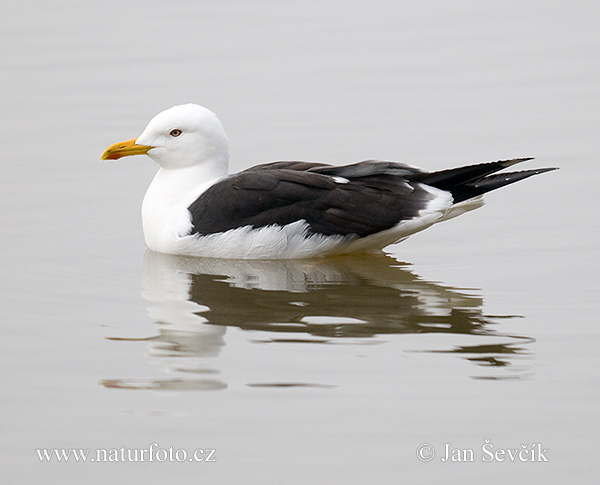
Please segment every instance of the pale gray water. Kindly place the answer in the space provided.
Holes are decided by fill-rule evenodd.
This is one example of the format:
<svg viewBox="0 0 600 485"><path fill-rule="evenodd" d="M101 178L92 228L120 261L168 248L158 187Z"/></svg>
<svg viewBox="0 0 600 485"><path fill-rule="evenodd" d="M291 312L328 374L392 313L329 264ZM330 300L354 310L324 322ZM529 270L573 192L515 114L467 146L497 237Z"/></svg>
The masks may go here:
<svg viewBox="0 0 600 485"><path fill-rule="evenodd" d="M0 19L2 108L1 131L2 325L2 483L244 483L468 483L595 483L597 473L598 400L598 241L597 188L600 181L600 36L595 2L302 2L293 6L275 2L64 2L25 1L9 5ZM537 156L528 166L558 166L562 169L489 195L487 207L416 236L376 258L343 258L337 261L236 263L166 257L145 251L139 219L140 200L156 168L147 157L100 164L99 156L107 145L136 136L155 113L174 104L193 101L217 111L232 141L232 170L275 159L305 159L343 163L368 158L401 160L431 169L502 158ZM161 449L215 449L216 462L40 462L35 449L148 449L153 442ZM548 462L483 462L485 439L505 450L541 444ZM474 452L473 463L442 462L444 443ZM438 452L431 462L419 461L416 449L426 442Z"/></svg>

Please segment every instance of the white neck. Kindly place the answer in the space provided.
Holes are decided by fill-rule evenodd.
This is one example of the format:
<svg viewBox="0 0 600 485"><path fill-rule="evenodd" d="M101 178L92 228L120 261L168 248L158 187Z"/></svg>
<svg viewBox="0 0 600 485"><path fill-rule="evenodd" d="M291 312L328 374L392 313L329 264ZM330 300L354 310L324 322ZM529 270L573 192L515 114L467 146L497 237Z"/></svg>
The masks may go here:
<svg viewBox="0 0 600 485"><path fill-rule="evenodd" d="M202 193L221 178L227 174L227 157L210 160L204 160L202 164L176 169L160 168L150 185L145 195L142 205L142 221L145 240L148 247L154 251L163 252L170 252L178 239L188 234L191 228L191 218L188 208Z"/></svg>

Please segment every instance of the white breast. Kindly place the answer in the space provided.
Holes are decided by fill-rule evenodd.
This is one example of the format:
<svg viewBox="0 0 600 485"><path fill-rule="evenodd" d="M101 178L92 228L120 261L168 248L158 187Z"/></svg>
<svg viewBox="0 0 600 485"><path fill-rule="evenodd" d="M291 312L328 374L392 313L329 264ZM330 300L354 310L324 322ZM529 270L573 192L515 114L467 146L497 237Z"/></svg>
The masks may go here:
<svg viewBox="0 0 600 485"><path fill-rule="evenodd" d="M179 240L191 231L191 217L188 208L206 189L220 179L197 169L199 167L190 167L185 169L169 170L161 168L157 173L147 191L142 204L142 222L145 240L148 247L156 252L174 253Z"/></svg>

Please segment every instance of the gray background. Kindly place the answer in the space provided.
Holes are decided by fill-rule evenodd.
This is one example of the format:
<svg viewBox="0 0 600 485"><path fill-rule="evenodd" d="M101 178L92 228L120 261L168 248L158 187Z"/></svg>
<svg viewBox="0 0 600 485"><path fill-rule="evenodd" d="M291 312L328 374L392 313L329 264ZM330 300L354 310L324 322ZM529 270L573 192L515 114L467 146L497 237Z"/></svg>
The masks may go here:
<svg viewBox="0 0 600 485"><path fill-rule="evenodd" d="M204 482L209 483L381 483L485 480L489 483L591 483L595 479L598 427L598 226L597 201L600 118L600 40L597 2L504 1L408 2L140 1L44 2L27 0L6 5L0 18L1 126L0 159L1 237L2 385L1 389L2 483ZM191 268L195 263L145 254L138 207L156 168L147 157L100 163L98 158L107 145L139 135L153 114L184 101L204 104L219 115L231 140L232 172L265 161L289 159L346 163L369 158L399 160L432 169L518 156L537 156L527 167L559 165L560 169L487 196L488 206L388 248L389 257L366 261L277 265L228 264ZM37 448L146 448L155 441L162 448L216 448L216 463L39 463ZM482 463L481 445L490 438L498 449L541 443L548 451L548 463ZM412 295L407 311L432 322L389 330L388 321L405 318L394 295ZM439 460L443 443L475 452L474 463L445 463ZM446 323L457 308L484 325L465 332ZM439 453L431 463L419 462L415 452L421 443L431 443ZM193 272L204 274L195 303L187 301ZM244 316L261 321L257 328L247 326ZM365 321L374 326L371 334L359 331ZM293 319L278 311L299 308Z"/></svg>

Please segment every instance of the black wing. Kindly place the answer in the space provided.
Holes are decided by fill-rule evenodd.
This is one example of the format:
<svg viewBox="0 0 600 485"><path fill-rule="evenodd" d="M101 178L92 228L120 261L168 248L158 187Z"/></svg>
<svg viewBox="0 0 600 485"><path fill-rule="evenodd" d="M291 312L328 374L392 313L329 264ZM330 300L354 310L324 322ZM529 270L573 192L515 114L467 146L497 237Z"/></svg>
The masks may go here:
<svg viewBox="0 0 600 485"><path fill-rule="evenodd" d="M246 226L257 228L276 224L282 226L301 220L307 221L310 234L337 235L355 235L362 237L391 228L398 223L418 216L436 196L427 186L450 192L455 204L534 175L555 169L548 168L496 174L500 170L531 159L521 158L466 166L434 172L428 172L399 163L371 160L344 166L336 166L311 162L274 162L256 166L226 178L209 188L189 207L192 217L192 234L208 235Z"/></svg>
<svg viewBox="0 0 600 485"><path fill-rule="evenodd" d="M419 184L413 184L402 175L423 174L420 170L390 162L368 161L342 167L336 167L320 163L300 162L276 162L260 165L228 177L210 187L189 207L193 225L192 234L208 235L246 226L258 228L275 224L281 226L302 220L308 222L308 232L312 234L333 235L355 235L363 237L392 227L402 220L414 218L435 196Z"/></svg>

